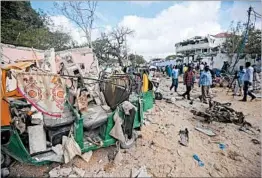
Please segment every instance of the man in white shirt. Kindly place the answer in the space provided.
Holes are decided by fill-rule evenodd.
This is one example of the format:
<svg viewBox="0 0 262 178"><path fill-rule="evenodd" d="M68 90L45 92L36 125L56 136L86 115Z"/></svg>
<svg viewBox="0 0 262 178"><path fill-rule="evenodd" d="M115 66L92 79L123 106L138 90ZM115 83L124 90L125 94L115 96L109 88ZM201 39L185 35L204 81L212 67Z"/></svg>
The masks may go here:
<svg viewBox="0 0 262 178"><path fill-rule="evenodd" d="M204 64L205 63L201 62L200 67L200 71L201 73L204 69Z"/></svg>
<svg viewBox="0 0 262 178"><path fill-rule="evenodd" d="M247 101L247 96L248 94L251 98L251 101L255 99L256 98L254 94L253 94L249 91L249 87L252 86L253 78L253 72L254 74L253 70L254 71L253 67L251 67L251 63L250 62L246 62L246 71L243 77L244 85L243 89L244 91L244 96L242 100L239 100L245 102Z"/></svg>

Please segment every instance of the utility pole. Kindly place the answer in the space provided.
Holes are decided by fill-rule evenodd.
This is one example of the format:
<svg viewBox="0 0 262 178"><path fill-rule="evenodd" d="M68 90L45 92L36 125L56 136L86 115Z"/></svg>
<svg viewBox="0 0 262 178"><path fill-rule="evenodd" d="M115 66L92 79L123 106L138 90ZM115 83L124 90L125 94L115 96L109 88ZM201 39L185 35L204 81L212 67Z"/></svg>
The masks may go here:
<svg viewBox="0 0 262 178"><path fill-rule="evenodd" d="M248 36L249 26L250 21L250 17L252 9L251 5L248 10L248 20L247 22L245 34L244 34L242 42L240 45L240 47L238 51L236 59L234 65L233 64L231 73L233 73L234 69L236 65L239 61L239 58L240 54L243 50L245 46L246 41Z"/></svg>
<svg viewBox="0 0 262 178"><path fill-rule="evenodd" d="M125 47L126 59L126 63L128 63L128 59L127 48L127 40L126 36L128 35L125 35Z"/></svg>

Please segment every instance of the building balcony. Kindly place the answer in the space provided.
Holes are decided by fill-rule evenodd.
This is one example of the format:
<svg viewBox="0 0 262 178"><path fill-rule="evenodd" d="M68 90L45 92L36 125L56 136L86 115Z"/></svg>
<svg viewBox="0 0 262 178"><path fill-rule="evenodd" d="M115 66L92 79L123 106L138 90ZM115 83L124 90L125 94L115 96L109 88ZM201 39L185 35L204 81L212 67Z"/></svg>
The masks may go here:
<svg viewBox="0 0 262 178"><path fill-rule="evenodd" d="M205 43L201 44L189 44L185 46L180 46L176 47L176 52L181 52L190 51L194 51L200 49L204 49L211 48L210 44L208 43Z"/></svg>

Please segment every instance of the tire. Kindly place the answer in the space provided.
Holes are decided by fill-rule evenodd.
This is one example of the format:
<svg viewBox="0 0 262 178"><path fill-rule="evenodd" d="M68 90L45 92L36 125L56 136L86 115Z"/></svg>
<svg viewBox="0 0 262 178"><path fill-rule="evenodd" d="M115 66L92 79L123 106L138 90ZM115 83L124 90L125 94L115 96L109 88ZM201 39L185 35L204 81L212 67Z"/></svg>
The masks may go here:
<svg viewBox="0 0 262 178"><path fill-rule="evenodd" d="M4 164L4 160L5 162L4 156L1 152L1 168Z"/></svg>
<svg viewBox="0 0 262 178"><path fill-rule="evenodd" d="M128 149L132 147L135 143L137 136L137 134L135 130L133 130L132 137L131 139L128 139L124 142L120 142L120 147L123 149Z"/></svg>
<svg viewBox="0 0 262 178"><path fill-rule="evenodd" d="M162 100L163 99L163 95L159 92L156 92L155 95L155 99L158 100Z"/></svg>
<svg viewBox="0 0 262 178"><path fill-rule="evenodd" d="M1 167L8 167L11 163L12 162L11 157L5 154L2 154L1 152Z"/></svg>

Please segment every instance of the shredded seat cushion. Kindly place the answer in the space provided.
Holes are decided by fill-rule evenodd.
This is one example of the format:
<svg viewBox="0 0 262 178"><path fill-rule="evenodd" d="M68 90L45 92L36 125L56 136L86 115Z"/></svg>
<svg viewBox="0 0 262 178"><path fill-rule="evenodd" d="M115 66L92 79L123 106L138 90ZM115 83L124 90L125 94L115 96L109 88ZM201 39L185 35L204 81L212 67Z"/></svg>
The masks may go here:
<svg viewBox="0 0 262 178"><path fill-rule="evenodd" d="M43 117L45 127L51 128L54 127L58 127L72 124L74 122L74 118L73 114L68 107L65 106L62 114L61 118L58 118L47 115L44 114Z"/></svg>
<svg viewBox="0 0 262 178"><path fill-rule="evenodd" d="M85 115L81 116L83 117L83 125L86 130L91 130L96 128L106 123L108 116L112 113L109 113L102 108L101 106L95 105L91 105L89 106L88 107L88 111Z"/></svg>

